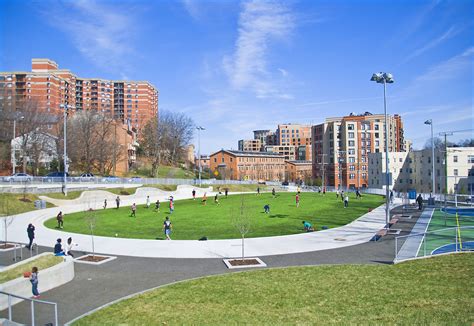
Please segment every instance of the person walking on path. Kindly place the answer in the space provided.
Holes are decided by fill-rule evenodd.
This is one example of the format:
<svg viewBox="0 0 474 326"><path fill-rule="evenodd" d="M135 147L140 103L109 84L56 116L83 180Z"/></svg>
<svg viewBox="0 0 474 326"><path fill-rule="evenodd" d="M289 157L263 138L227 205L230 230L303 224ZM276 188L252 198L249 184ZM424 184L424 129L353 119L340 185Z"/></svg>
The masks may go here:
<svg viewBox="0 0 474 326"><path fill-rule="evenodd" d="M160 210L160 202L158 198L157 201L155 203L155 211L159 212Z"/></svg>
<svg viewBox="0 0 474 326"><path fill-rule="evenodd" d="M32 290L33 298L37 299L38 297L39 299L40 295L38 291L38 269L35 265L35 267L32 267L32 269L30 277L30 281L32 285Z"/></svg>
<svg viewBox="0 0 474 326"><path fill-rule="evenodd" d="M136 217L136 205L134 202L131 207L131 213L130 217Z"/></svg>
<svg viewBox="0 0 474 326"><path fill-rule="evenodd" d="M33 239L35 238L35 229L34 225L30 223L27 228L27 234L29 239L29 243L27 247L30 251L32 248Z"/></svg>
<svg viewBox="0 0 474 326"><path fill-rule="evenodd" d="M149 208L151 203L150 198L151 197L147 196L146 201L146 208L148 209Z"/></svg>
<svg viewBox="0 0 474 326"><path fill-rule="evenodd" d="M167 240L171 240L170 236L172 229L172 225L169 219L167 216L163 224L163 230Z"/></svg>
<svg viewBox="0 0 474 326"><path fill-rule="evenodd" d="M214 198L214 201L216 205L219 205L218 193L217 195L217 192Z"/></svg>
<svg viewBox="0 0 474 326"><path fill-rule="evenodd" d="M57 256L65 256L64 250L63 250L61 242L62 242L61 238L58 238L56 243L54 247L54 255Z"/></svg>
<svg viewBox="0 0 474 326"><path fill-rule="evenodd" d="M275 188L272 188L272 195L274 199L276 197L276 193Z"/></svg>
<svg viewBox="0 0 474 326"><path fill-rule="evenodd" d="M174 210L174 201L172 200L169 201L169 206L170 214L172 214Z"/></svg>
<svg viewBox="0 0 474 326"><path fill-rule="evenodd" d="M394 204L393 203L393 196L394 198L393 190L391 190L389 195L390 203Z"/></svg>
<svg viewBox="0 0 474 326"><path fill-rule="evenodd" d="M228 193L228 188L225 188L225 196L227 199Z"/></svg>
<svg viewBox="0 0 474 326"><path fill-rule="evenodd" d="M104 202L103 209L106 209L107 207L107 199L104 199Z"/></svg>
<svg viewBox="0 0 474 326"><path fill-rule="evenodd" d="M116 202L116 208L119 209L120 205L120 198L118 195L115 200Z"/></svg>
<svg viewBox="0 0 474 326"><path fill-rule="evenodd" d="M63 214L61 210L57 215L58 228L62 229L63 227Z"/></svg>
<svg viewBox="0 0 474 326"><path fill-rule="evenodd" d="M295 198L296 204L297 209L299 206L300 198L299 194L296 194Z"/></svg>
<svg viewBox="0 0 474 326"><path fill-rule="evenodd" d="M423 199L421 195L420 193L416 199L416 203L418 204L418 210L422 210L423 208Z"/></svg>
<svg viewBox="0 0 474 326"><path fill-rule="evenodd" d="M348 206L349 198L347 194L346 194L344 198L344 208L347 208Z"/></svg>
<svg viewBox="0 0 474 326"><path fill-rule="evenodd" d="M69 237L67 240L66 248L66 252L65 252L67 256L70 256L74 258L74 256L72 252L72 248L75 246L77 246L77 244L74 244L72 241L72 237Z"/></svg>
<svg viewBox="0 0 474 326"><path fill-rule="evenodd" d="M196 194L196 190L194 188L192 191L192 196L194 201L196 198L195 199Z"/></svg>
<svg viewBox="0 0 474 326"><path fill-rule="evenodd" d="M207 196L205 192L202 198L202 203L205 207L207 200Z"/></svg>

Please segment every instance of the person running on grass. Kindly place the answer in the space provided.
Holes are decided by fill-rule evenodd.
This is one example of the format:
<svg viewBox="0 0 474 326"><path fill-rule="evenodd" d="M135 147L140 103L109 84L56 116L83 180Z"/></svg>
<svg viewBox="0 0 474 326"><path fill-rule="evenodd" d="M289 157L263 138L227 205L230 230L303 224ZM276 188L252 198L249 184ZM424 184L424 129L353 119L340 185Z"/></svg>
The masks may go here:
<svg viewBox="0 0 474 326"><path fill-rule="evenodd" d="M155 211L159 212L160 210L160 202L158 198L157 201L155 203Z"/></svg>
<svg viewBox="0 0 474 326"><path fill-rule="evenodd" d="M194 188L192 191L192 196L194 201L196 198L195 199L196 194L196 190Z"/></svg>
<svg viewBox="0 0 474 326"><path fill-rule="evenodd" d="M103 209L106 209L107 207L107 199L104 199L104 202Z"/></svg>
<svg viewBox="0 0 474 326"><path fill-rule="evenodd" d="M217 195L217 192L214 198L214 200L215 204L219 205L218 193Z"/></svg>
<svg viewBox="0 0 474 326"><path fill-rule="evenodd" d="M336 190L336 198L339 198L339 190Z"/></svg>
<svg viewBox="0 0 474 326"><path fill-rule="evenodd" d="M276 193L275 188L272 188L272 195L274 199L276 197Z"/></svg>
<svg viewBox="0 0 474 326"><path fill-rule="evenodd" d="M116 209L119 209L120 205L120 198L118 195L115 200L116 202Z"/></svg>
<svg viewBox="0 0 474 326"><path fill-rule="evenodd" d="M257 196L260 195L260 187L257 187Z"/></svg>
<svg viewBox="0 0 474 326"><path fill-rule="evenodd" d="M57 215L58 228L62 229L63 227L63 214L61 210Z"/></svg>
<svg viewBox="0 0 474 326"><path fill-rule="evenodd" d="M172 229L172 225L169 219L167 216L163 224L163 230L167 240L171 240L170 236Z"/></svg>
<svg viewBox="0 0 474 326"><path fill-rule="evenodd" d="M174 200L170 200L169 202L169 206L170 214L172 214L174 210Z"/></svg>
<svg viewBox="0 0 474 326"><path fill-rule="evenodd" d="M205 192L202 198L202 203L205 207L207 200L207 195Z"/></svg>
<svg viewBox="0 0 474 326"><path fill-rule="evenodd" d="M342 189L340 196L341 194L341 201L344 201L344 195L345 193Z"/></svg>
<svg viewBox="0 0 474 326"><path fill-rule="evenodd" d="M136 217L136 205L134 202L131 207L131 213L130 217Z"/></svg>
<svg viewBox="0 0 474 326"><path fill-rule="evenodd" d="M270 212L270 208L269 204L266 204L264 207L264 212L267 214L271 213Z"/></svg>
<svg viewBox="0 0 474 326"><path fill-rule="evenodd" d="M146 208L148 209L150 206L151 202L149 196L147 196L146 201Z"/></svg>
<svg viewBox="0 0 474 326"><path fill-rule="evenodd" d="M32 290L33 298L37 299L38 297L39 299L40 295L38 291L38 268L36 267L32 267L31 276L30 274L30 279L29 279L32 285Z"/></svg>
<svg viewBox="0 0 474 326"><path fill-rule="evenodd" d="M299 194L296 194L295 198L296 204L297 209L299 207L300 199L300 198Z"/></svg>
<svg viewBox="0 0 474 326"><path fill-rule="evenodd" d="M225 188L225 196L227 199L228 193L228 188Z"/></svg>
<svg viewBox="0 0 474 326"><path fill-rule="evenodd" d="M313 232L314 230L314 228L311 223L307 222L308 221L303 221L304 229L307 232Z"/></svg>
<svg viewBox="0 0 474 326"><path fill-rule="evenodd" d="M346 194L344 198L344 208L347 208L348 207L349 199L348 195Z"/></svg>

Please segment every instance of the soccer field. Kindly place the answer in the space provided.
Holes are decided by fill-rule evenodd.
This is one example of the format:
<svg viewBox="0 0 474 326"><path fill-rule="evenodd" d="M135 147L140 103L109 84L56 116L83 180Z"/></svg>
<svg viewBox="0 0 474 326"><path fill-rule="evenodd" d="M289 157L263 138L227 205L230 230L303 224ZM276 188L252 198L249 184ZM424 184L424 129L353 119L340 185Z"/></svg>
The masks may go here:
<svg viewBox="0 0 474 326"><path fill-rule="evenodd" d="M196 240L205 236L209 239L222 239L239 238L240 234L232 223L232 216L238 213L243 198L246 213L250 216L250 230L246 237L262 237L295 234L304 232L302 221L309 221L318 231L324 226L331 228L338 227L348 223L384 203L382 196L372 195L364 195L361 200L356 199L354 194L350 194L349 208L345 208L340 198L336 198L335 194L329 193L324 196L317 193L303 192L300 196L300 206L296 208L295 199L295 193L286 193L278 193L275 199L271 193L237 195L219 196L219 206L214 202L214 197L209 197L206 205L202 205L201 199L176 200L174 213L169 214L169 202L162 202L160 212L154 211L154 204L148 209L143 205L137 205L136 217L130 217L130 207L113 208L88 212L80 212L64 216L64 227L61 231L88 234L89 232L88 222L92 216L95 221L94 234L101 236L149 239L163 239L162 225L165 217L169 216L173 226L171 238L179 240ZM50 228L55 228L57 224L53 217L44 224ZM270 207L270 214L265 214L263 208L267 203ZM151 198L152 202L157 199Z"/></svg>

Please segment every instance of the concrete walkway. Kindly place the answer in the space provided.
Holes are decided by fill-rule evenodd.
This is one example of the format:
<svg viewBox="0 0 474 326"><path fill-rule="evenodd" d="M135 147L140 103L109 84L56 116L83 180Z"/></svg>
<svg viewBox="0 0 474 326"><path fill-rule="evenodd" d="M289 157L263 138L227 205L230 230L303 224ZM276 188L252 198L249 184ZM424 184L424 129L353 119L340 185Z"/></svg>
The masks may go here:
<svg viewBox="0 0 474 326"><path fill-rule="evenodd" d="M406 236L405 240L401 248L396 257L396 261L401 261L417 257L420 248L423 242L424 237L424 233L426 232L431 220L434 210L433 208L428 208L424 210L414 226L409 236Z"/></svg>
<svg viewBox="0 0 474 326"><path fill-rule="evenodd" d="M368 242L377 231L384 227L385 223L384 207L380 206L349 224L341 227L312 233L306 233L294 235L246 239L245 244L246 256L259 256L278 255L323 250L346 247ZM209 258L238 257L241 253L241 239L199 241L195 240L180 240L166 241L104 237L94 236L95 251L98 253L136 257L167 258ZM105 198L107 198L109 207L114 207L116 195L101 190L85 192L79 199L69 200L48 199L59 207L52 208L20 214L14 217L13 222L9 227L9 239L13 241L26 242L26 226L32 222L36 228L36 243L41 246L53 247L57 238L65 239L70 236L79 244L78 250L92 252L91 237L83 234L75 234L46 228L43 224L46 220L55 217L60 210L65 214L94 209L101 209ZM173 192L167 192L154 188L139 188L135 195L121 196L121 206L128 206L133 203L144 204L147 196L165 202L172 194L175 200L191 198L191 190L195 189L199 198L206 192L209 197L214 196L210 189L194 188L190 186L184 185L179 187ZM401 204L396 200L393 206ZM67 226L67 214L64 222Z"/></svg>

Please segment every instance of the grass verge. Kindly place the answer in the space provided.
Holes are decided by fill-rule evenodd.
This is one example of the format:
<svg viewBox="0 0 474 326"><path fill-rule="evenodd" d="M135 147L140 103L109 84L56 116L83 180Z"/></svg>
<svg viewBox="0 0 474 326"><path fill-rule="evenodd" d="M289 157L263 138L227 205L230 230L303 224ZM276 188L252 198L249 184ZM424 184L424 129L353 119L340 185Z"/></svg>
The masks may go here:
<svg viewBox="0 0 474 326"><path fill-rule="evenodd" d="M0 216L5 215L9 216L26 212L36 210L34 206L34 201L39 199L38 195L34 194L30 194L8 193L0 193ZM55 206L48 202L46 208L53 207Z"/></svg>
<svg viewBox="0 0 474 326"><path fill-rule="evenodd" d="M297 324L314 325L340 324L347 325L357 324L370 325L395 324L408 325L470 325L474 319L474 282L472 276L474 272L474 254L463 254L436 257L394 265L342 265L269 269L216 276L175 284L128 299L103 309L78 321L73 325L110 325L121 324L125 321L130 325L221 325L238 324L293 325Z"/></svg>
<svg viewBox="0 0 474 326"><path fill-rule="evenodd" d="M226 196L219 196L219 206L214 201L214 197L209 197L206 206L202 205L201 198L175 201L175 209L173 213L169 214L169 202L162 202L160 212L154 211L154 205L148 209L138 204L136 217L130 217L130 207L125 207L94 211L96 223L94 230L95 235L113 237L117 235L124 238L162 239L162 224L165 217L169 215L173 225L172 238L182 240L197 240L204 236L210 239L222 239L239 238L240 234L233 225L231 217L237 213L243 197L246 211L250 219L250 230L246 237L261 237L303 233L302 220L310 221L318 230L323 226L330 228L345 225L363 214L367 213L368 209L377 207L383 203L383 197L374 195L366 195L360 200L356 200L352 193L348 209L344 208L342 201L332 194L324 196L316 193L302 193L299 208L295 203L295 193L281 193L274 199L270 193L264 193L259 196L252 194ZM89 233L87 220L90 214L84 212L72 213L64 216L64 232ZM57 226L56 218L52 218L45 223L46 227L53 228ZM266 203L270 205L271 214L265 214L263 208ZM157 199L151 197L152 203Z"/></svg>
<svg viewBox="0 0 474 326"><path fill-rule="evenodd" d="M23 272L31 272L32 267L37 266L41 276L41 271L45 269L53 266L58 264L64 260L64 257L61 257L50 255L46 256L42 256L34 260L20 265L10 270L0 272L0 284L4 283L17 278L23 277Z"/></svg>

